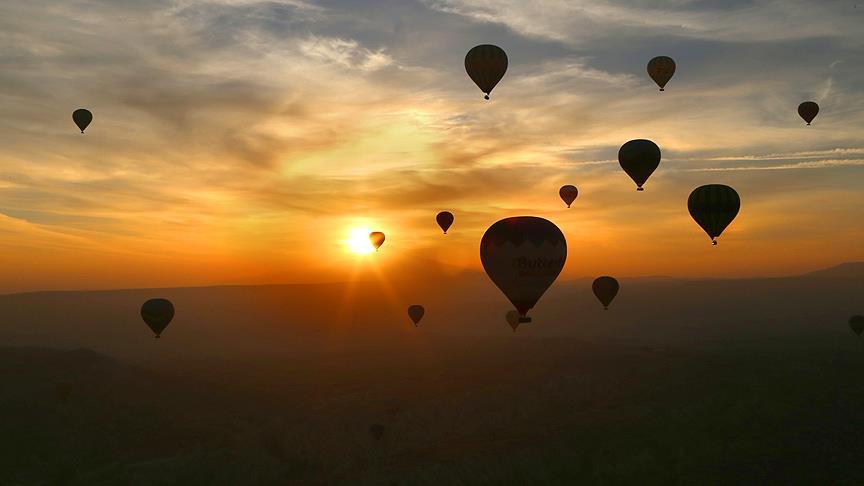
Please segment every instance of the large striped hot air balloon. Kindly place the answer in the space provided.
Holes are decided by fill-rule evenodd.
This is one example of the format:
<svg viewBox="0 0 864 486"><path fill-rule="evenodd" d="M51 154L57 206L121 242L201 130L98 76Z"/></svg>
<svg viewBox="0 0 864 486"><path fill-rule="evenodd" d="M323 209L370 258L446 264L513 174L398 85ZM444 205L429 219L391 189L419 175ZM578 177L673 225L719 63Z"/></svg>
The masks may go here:
<svg viewBox="0 0 864 486"><path fill-rule="evenodd" d="M717 244L716 240L737 215L740 209L740 198L737 192L729 186L718 184L702 185L693 190L688 199L688 210L693 218L711 239L713 246Z"/></svg>
<svg viewBox="0 0 864 486"><path fill-rule="evenodd" d="M504 50L497 46L488 44L474 46L467 54L465 58L465 68L469 76L481 90L485 95L485 99L489 99L490 93L503 77L506 72L508 65L508 58Z"/></svg>
<svg viewBox="0 0 864 486"><path fill-rule="evenodd" d="M505 295L520 314L520 322L532 322L527 316L528 311L533 308L544 293L554 282L562 270L567 256L566 240L559 228L548 220L538 217L522 216L508 218L498 221L489 228L481 239L480 248L481 261L485 271L492 281Z"/></svg>

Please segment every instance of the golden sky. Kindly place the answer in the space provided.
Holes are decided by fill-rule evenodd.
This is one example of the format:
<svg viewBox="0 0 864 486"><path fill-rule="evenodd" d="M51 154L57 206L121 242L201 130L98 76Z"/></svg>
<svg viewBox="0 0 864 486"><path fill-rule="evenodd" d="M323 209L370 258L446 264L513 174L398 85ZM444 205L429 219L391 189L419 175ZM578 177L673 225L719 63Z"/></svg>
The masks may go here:
<svg viewBox="0 0 864 486"><path fill-rule="evenodd" d="M653 2L433 0L424 1L80 0L5 2L0 7L0 259L0 291L343 280L357 264L409 273L440 264L447 271L479 268L478 243L487 226L506 216L537 215L557 223L568 239L569 257L562 277L659 275L709 277L791 274L864 258L864 130L864 37L859 33L864 11L853 2L767 1L669 1L659 8ZM742 210L715 248L685 210L689 191L706 183L729 184L741 194ZM464 53L477 43L496 43L509 53L510 69L487 103L463 70ZM618 147L632 138L651 138L664 152L660 167L640 194L616 162ZM661 95L645 73L645 63L656 54L675 57L679 70ZM382 230L388 238L378 254L356 255L345 242L357 229ZM796 115L797 104L812 98L823 110L808 128ZM72 110L90 108L95 118L84 136L72 125ZM557 196L561 184L576 184L581 194L569 211ZM442 235L433 218L440 209L453 212L457 220L448 235Z"/></svg>

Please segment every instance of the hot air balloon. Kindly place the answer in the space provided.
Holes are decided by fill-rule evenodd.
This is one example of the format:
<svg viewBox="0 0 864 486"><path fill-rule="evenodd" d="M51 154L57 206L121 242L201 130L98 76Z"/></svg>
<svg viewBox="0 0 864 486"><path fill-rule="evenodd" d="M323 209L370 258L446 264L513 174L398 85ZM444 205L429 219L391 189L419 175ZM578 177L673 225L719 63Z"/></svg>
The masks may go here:
<svg viewBox="0 0 864 486"><path fill-rule="evenodd" d="M854 315L849 320L849 325L855 334L860 336L864 330L864 316L858 315Z"/></svg>
<svg viewBox="0 0 864 486"><path fill-rule="evenodd" d="M577 198L578 194L578 190L575 186L571 185L563 185L559 190L559 195L564 202L566 203L568 208L569 208L573 201Z"/></svg>
<svg viewBox="0 0 864 486"><path fill-rule="evenodd" d="M446 235L447 231L454 222L454 218L453 214L447 211L441 211L436 216L436 220L438 224L441 228Z"/></svg>
<svg viewBox="0 0 864 486"><path fill-rule="evenodd" d="M73 112L72 117L74 122L81 131L82 135L85 129L89 126L93 118L92 114L89 110L81 108L82 109L77 109Z"/></svg>
<svg viewBox="0 0 864 486"><path fill-rule="evenodd" d="M676 64L674 60L667 56L658 56L650 60L647 66L647 71L649 75L659 87L661 91L665 91L665 85L667 84L674 74L676 69Z"/></svg>
<svg viewBox="0 0 864 486"><path fill-rule="evenodd" d="M507 322L515 333L520 323L520 318L519 311L511 310L506 313L505 318Z"/></svg>
<svg viewBox="0 0 864 486"><path fill-rule="evenodd" d="M805 101L800 104L798 108L798 112L800 117L810 126L813 120L819 112L819 105L812 101Z"/></svg>
<svg viewBox="0 0 864 486"><path fill-rule="evenodd" d="M385 431L385 426L378 424L374 424L370 426L369 431L372 436L376 441L381 440Z"/></svg>
<svg viewBox="0 0 864 486"><path fill-rule="evenodd" d="M615 278L608 276L601 276L594 280L592 287L593 292L598 299L603 305L605 310L608 310L608 307L617 294L620 287L618 282Z"/></svg>
<svg viewBox="0 0 864 486"><path fill-rule="evenodd" d="M377 232L371 232L369 236L370 241L377 251L384 242L385 241L385 237L384 233L375 231Z"/></svg>
<svg viewBox="0 0 864 486"><path fill-rule="evenodd" d="M141 308L141 316L145 322L155 334L155 337L158 338L174 317L174 306L169 300L163 299L152 299L145 302Z"/></svg>
<svg viewBox="0 0 864 486"><path fill-rule="evenodd" d="M425 308L421 305L410 305L408 308L408 316L413 322L416 328L423 317L425 313Z"/></svg>
<svg viewBox="0 0 864 486"><path fill-rule="evenodd" d="M505 295L520 314L519 323L531 322L526 313L532 308L561 272L565 263L567 251L565 238L559 228L549 221L542 218L530 216L521 216L503 219L495 223L485 232L480 244L480 255L482 264L487 274L493 282Z"/></svg>
<svg viewBox="0 0 864 486"><path fill-rule="evenodd" d="M622 168L633 180L637 185L637 191L643 191L643 185L656 169L659 165L661 158L661 152L658 146L650 140L638 139L629 141L622 146L619 150L618 156L619 162Z"/></svg>
<svg viewBox="0 0 864 486"><path fill-rule="evenodd" d="M465 68L469 76L481 90L485 95L485 99L489 100L489 95L494 88L503 77L506 72L508 65L508 59L504 50L497 46L485 44L476 46L469 51L465 58Z"/></svg>
<svg viewBox="0 0 864 486"><path fill-rule="evenodd" d="M740 209L740 198L737 192L729 186L717 184L710 184L701 186L693 190L688 199L688 210L693 218L711 239L713 246L717 244L716 240L727 226L733 221Z"/></svg>

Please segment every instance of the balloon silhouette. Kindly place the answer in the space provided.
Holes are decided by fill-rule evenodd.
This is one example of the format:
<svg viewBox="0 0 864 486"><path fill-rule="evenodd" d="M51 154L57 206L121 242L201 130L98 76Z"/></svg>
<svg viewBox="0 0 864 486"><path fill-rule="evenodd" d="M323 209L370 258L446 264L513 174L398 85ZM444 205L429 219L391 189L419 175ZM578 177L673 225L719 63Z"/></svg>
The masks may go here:
<svg viewBox="0 0 864 486"><path fill-rule="evenodd" d="M511 310L506 313L505 318L507 322L515 333L520 323L520 318L519 311Z"/></svg>
<svg viewBox="0 0 864 486"><path fill-rule="evenodd" d="M77 109L73 112L72 117L74 122L83 134L85 129L89 126L93 118L92 114L89 110L81 108L82 109Z"/></svg>
<svg viewBox="0 0 864 486"><path fill-rule="evenodd" d="M497 46L488 44L473 47L467 54L465 58L465 68L469 76L481 90L485 95L487 101L491 92L505 74L508 66L508 59L504 50Z"/></svg>
<svg viewBox="0 0 864 486"><path fill-rule="evenodd" d="M713 245L717 245L716 240L737 215L740 209L740 197L734 189L725 185L711 184L701 186L693 190L688 199L688 209L692 217L707 234L711 239Z"/></svg>
<svg viewBox="0 0 864 486"><path fill-rule="evenodd" d="M385 427L380 424L374 424L370 426L369 431L373 438L377 441L381 440L385 431Z"/></svg>
<svg viewBox="0 0 864 486"><path fill-rule="evenodd" d="M810 126L813 120L819 112L819 105L812 101L805 101L800 104L798 108L798 112L800 117Z"/></svg>
<svg viewBox="0 0 864 486"><path fill-rule="evenodd" d="M408 316L413 322L416 328L423 317L425 313L425 308L421 305L410 305L408 308Z"/></svg>
<svg viewBox="0 0 864 486"><path fill-rule="evenodd" d="M864 330L864 316L858 315L854 315L849 320L849 325L855 334L860 336Z"/></svg>
<svg viewBox="0 0 864 486"><path fill-rule="evenodd" d="M577 198L578 194L578 190L575 186L571 185L563 185L559 190L559 195L564 202L566 203L568 208L569 208L573 201Z"/></svg>
<svg viewBox="0 0 864 486"><path fill-rule="evenodd" d="M441 228L446 235L448 230L454 222L454 218L453 214L447 211L441 211L436 216L436 221Z"/></svg>
<svg viewBox="0 0 864 486"><path fill-rule="evenodd" d="M145 322L154 333L156 338L160 338L161 334L172 320L175 312L173 304L169 300L157 298L146 301L142 306L140 312L142 317Z"/></svg>
<svg viewBox="0 0 864 486"><path fill-rule="evenodd" d="M674 74L676 69L676 64L674 60L667 56L658 56L650 60L647 66L647 71L649 75L659 87L661 92L665 90L665 85L667 84Z"/></svg>
<svg viewBox="0 0 864 486"><path fill-rule="evenodd" d="M505 295L520 314L520 322L531 322L526 313L534 307L543 294L554 282L562 270L566 260L567 251L565 238L559 228L549 221L542 218L529 216L522 216L502 219L488 228L481 240L480 247L481 262L487 274L493 282Z"/></svg>
<svg viewBox="0 0 864 486"><path fill-rule="evenodd" d="M658 146L650 140L638 139L629 141L620 148L618 155L619 163L624 171L629 175L637 185L637 191L643 191L643 185L658 167L661 159L661 152Z"/></svg>
<svg viewBox="0 0 864 486"><path fill-rule="evenodd" d="M592 287L593 292L598 299L603 305L605 310L608 310L608 307L617 294L620 287L618 282L615 278L608 276L601 276L594 280Z"/></svg>
<svg viewBox="0 0 864 486"><path fill-rule="evenodd" d="M369 236L370 241L376 250L376 252L385 241L385 237L384 233L375 231L377 232L371 232Z"/></svg>

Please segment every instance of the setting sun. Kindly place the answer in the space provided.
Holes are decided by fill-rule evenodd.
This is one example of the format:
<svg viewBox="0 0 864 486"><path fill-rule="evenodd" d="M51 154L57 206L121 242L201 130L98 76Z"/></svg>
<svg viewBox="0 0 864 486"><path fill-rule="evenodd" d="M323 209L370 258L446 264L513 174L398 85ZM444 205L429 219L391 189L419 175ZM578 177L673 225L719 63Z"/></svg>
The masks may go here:
<svg viewBox="0 0 864 486"><path fill-rule="evenodd" d="M367 254L373 252L374 248L369 238L371 230L366 228L355 228L350 231L348 238L344 241L349 252L356 254Z"/></svg>

